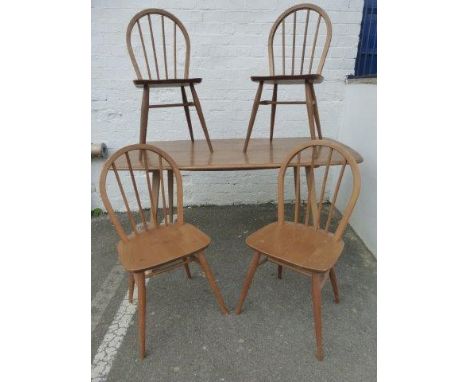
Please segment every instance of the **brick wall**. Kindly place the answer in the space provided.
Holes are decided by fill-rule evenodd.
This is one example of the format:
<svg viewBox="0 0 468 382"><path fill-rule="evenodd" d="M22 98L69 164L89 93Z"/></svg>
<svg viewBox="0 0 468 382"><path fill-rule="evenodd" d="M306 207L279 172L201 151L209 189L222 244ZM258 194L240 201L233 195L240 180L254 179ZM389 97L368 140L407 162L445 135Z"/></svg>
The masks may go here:
<svg viewBox="0 0 468 382"><path fill-rule="evenodd" d="M269 0L246 1L206 0L154 1L92 0L92 143L106 142L111 153L127 144L138 142L141 93L132 83L135 74L126 50L125 35L128 22L137 11L152 7L163 8L175 14L185 25L190 36L192 48L190 76L203 78L203 82L197 87L211 138L244 138L257 85L250 81L250 75L268 74L267 40L271 26L280 13L299 1ZM323 132L326 137L337 138L342 117L346 75L353 73L359 37L363 0L316 0L315 3L326 10L333 24L333 38L323 72L326 81L316 87ZM276 200L276 171L251 171L247 172L206 172L184 173L184 204L212 204L257 203ZM187 139L188 135L183 108L150 110L148 133L148 139L159 140ZM280 106L277 110L275 136L304 136L308 134L307 115L304 105ZM253 137L268 137L270 108L261 106L257 115ZM92 160L91 207L102 207L98 189L98 179L103 160ZM302 99L304 95L303 87L279 88L278 99ZM180 91L171 89L163 92L150 102L180 102ZM195 138L203 138L196 114L192 111ZM271 97L271 86L265 86L264 97Z"/></svg>

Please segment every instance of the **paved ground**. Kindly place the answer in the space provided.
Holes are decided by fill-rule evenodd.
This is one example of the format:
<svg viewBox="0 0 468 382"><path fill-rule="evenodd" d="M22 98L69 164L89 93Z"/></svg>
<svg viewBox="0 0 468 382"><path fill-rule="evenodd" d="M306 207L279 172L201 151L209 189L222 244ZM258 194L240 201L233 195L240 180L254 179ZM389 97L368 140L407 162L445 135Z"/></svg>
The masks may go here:
<svg viewBox="0 0 468 382"><path fill-rule="evenodd" d="M92 219L92 372L94 381L328 381L376 381L376 260L350 228L345 235L345 250L336 268L342 302L334 304L330 284L323 289L323 327L325 360L319 363L314 356L314 338L309 279L285 268L282 281L276 278L276 268L271 262L259 268L240 316L233 314L222 316L206 281L195 264L191 265L193 279L188 281L182 268L149 280L147 290L147 357L142 361L138 358L136 318L136 307L126 300L126 276L118 264L115 249L117 237L106 217ZM269 205L254 206L198 207L185 209L186 220L196 225L212 237L212 243L207 252L207 258L216 276L227 305L232 311L238 299L243 279L252 254L245 244L245 238L250 233L275 219L276 207Z"/></svg>

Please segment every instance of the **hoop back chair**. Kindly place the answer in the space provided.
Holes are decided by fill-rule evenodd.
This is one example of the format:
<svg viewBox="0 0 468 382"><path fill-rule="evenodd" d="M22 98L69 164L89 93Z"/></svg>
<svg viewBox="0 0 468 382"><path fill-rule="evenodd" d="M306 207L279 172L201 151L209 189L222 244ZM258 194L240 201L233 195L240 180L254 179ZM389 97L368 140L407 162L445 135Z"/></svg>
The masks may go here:
<svg viewBox="0 0 468 382"><path fill-rule="evenodd" d="M199 99L194 85L201 83L202 78L189 78L190 56L190 39L186 28L176 16L162 9L145 9L134 16L128 24L126 36L126 42L129 55L137 77L134 82L136 86L143 87L143 95L141 108L140 131L140 143L146 143L149 108L183 107L191 140L194 141L194 137L189 107L194 106L197 112L204 135L211 152L213 151L211 142ZM149 105L150 88L171 88L180 86L182 99L182 103L161 104ZM185 86L190 88L193 100L188 102Z"/></svg>
<svg viewBox="0 0 468 382"><path fill-rule="evenodd" d="M287 157L281 166L278 177L278 212L277 221L262 228L250 235L246 240L247 245L256 252L250 264L235 313L240 314L257 267L269 260L278 265L278 278L282 277L282 270L284 266L311 277L311 290L315 325L316 345L316 358L323 360L321 309L321 290L329 277L333 288L336 303L339 302L338 286L334 267L344 248L343 235L360 192L360 173L356 161L348 151L340 144L325 139L314 140L293 150ZM293 221L288 221L285 217L285 173L290 164L294 169L294 186ZM352 190L346 201L342 216L335 211L340 189L345 172L350 172L352 177ZM305 168L306 182L305 204L300 197L301 183L300 176L301 168ZM314 163L320 150L326 150L327 164L323 167L317 167ZM301 206L306 207L302 213L304 221L301 222Z"/></svg>
<svg viewBox="0 0 468 382"><path fill-rule="evenodd" d="M255 97L243 150L246 152L253 128L259 105L271 105L270 126L270 142L273 138L276 112L276 105L290 105L305 104L307 109L310 134L312 139L322 138L322 134L316 97L313 84L323 82L322 71L332 38L332 26L330 18L323 9L313 4L300 4L291 7L281 14L272 26L268 40L269 76L251 76L252 81L258 82L257 92ZM277 101L278 85L299 85L305 86L305 101ZM262 93L264 84L273 84L272 100L261 100ZM280 55L275 55L275 46L280 49ZM291 29L290 33L285 31Z"/></svg>
<svg viewBox="0 0 468 382"><path fill-rule="evenodd" d="M213 274L204 255L204 251L210 243L210 238L194 226L184 222L182 180L180 172L175 162L167 153L152 145L137 144L124 147L112 155L103 166L100 179L100 191L103 203L120 239L117 248L120 262L129 274L129 299L132 303L135 280L138 287L138 302L140 353L142 359L145 354L145 330L146 292L145 279L184 265L188 278L191 278L189 263L194 261L199 264L205 274L223 314L229 313ZM172 224L169 218L170 207L166 202L169 198L166 192L171 192L171 178L175 178L176 187L177 221ZM110 183L113 179L117 195L109 195ZM116 204L127 213L119 214L113 209ZM166 172L168 181L167 187L164 180ZM132 207L136 207L137 214L132 212ZM149 207L149 211L145 211L145 207ZM125 215L128 221L124 221Z"/></svg>

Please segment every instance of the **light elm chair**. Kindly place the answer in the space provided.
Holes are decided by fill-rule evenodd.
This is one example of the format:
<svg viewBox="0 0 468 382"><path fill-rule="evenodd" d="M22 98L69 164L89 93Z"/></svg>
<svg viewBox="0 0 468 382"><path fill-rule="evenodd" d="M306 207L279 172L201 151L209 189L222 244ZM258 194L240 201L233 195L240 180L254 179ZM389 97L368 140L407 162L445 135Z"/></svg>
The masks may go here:
<svg viewBox="0 0 468 382"><path fill-rule="evenodd" d="M112 155L105 163L100 176L100 191L103 203L120 238L117 248L120 262L129 274L129 299L132 303L135 280L138 287L138 320L141 358L145 357L146 278L184 266L187 276L191 278L189 262L197 262L203 271L214 293L222 313L228 315L228 310L204 254L211 241L207 235L194 226L184 221L182 180L180 172L175 162L167 153L152 145L137 144L124 147ZM164 173L169 171L168 176L175 177L177 200L177 220L173 225L168 217L169 214L167 188L164 181ZM113 205L124 205L125 214L116 214ZM114 190L118 190L117 195L109 195L111 181L114 183ZM136 207L137 213L132 213L132 205ZM145 202L149 207L149 211L145 211ZM125 215L129 222L123 222ZM161 199L162 205L158 205Z"/></svg>
<svg viewBox="0 0 468 382"><path fill-rule="evenodd" d="M313 4L300 4L289 8L280 15L273 25L270 32L268 42L269 69L270 73L268 76L252 76L250 80L259 83L254 101L243 150L246 153L252 132L259 105L271 105L270 130L270 142L273 138L277 105L289 105L306 104L310 134L312 139L322 139L322 134L316 97L313 84L323 82L322 72L332 37L332 25L329 17L323 9ZM277 97L279 85L300 85L305 87L305 101L279 101ZM261 100L262 93L264 84L273 85L272 100ZM281 47L280 52L275 52L275 47ZM286 33L287 28L291 29L290 33Z"/></svg>
<svg viewBox="0 0 468 382"><path fill-rule="evenodd" d="M278 220L258 230L247 237L246 244L255 251L247 273L235 312L239 315L258 266L268 261L278 264L278 278L280 278L283 266L310 277L316 340L316 358L323 360L321 305L321 291L327 280L330 279L336 303L339 302L338 286L335 272L335 265L343 251L344 245L343 236L360 191L360 173L356 161L342 145L325 139L312 141L293 150L284 161L278 174ZM297 169L306 168L307 195L305 206L304 221L300 223L300 208L302 203L298 191L300 187L300 171L295 178L294 220L289 222L285 218L285 176L287 168L292 165ZM344 208L341 216L335 210L340 187L346 170L352 175L352 185L350 193L344 194ZM327 158L327 166L321 167L314 166L319 155ZM326 203L327 192L331 192L328 199L330 203ZM331 168L338 170L336 174L332 174Z"/></svg>
<svg viewBox="0 0 468 382"><path fill-rule="evenodd" d="M140 143L146 143L149 108L161 108L184 107L186 119L191 140L194 141L194 137L189 107L195 106L204 135L211 153L213 149L199 99L195 87L202 79L189 77L190 58L190 40L187 30L179 19L171 13L161 9L146 9L134 15L128 26L126 36L127 49L137 77L134 82L137 87L143 87L143 94L141 107L140 130ZM181 91L182 102L166 104L149 104L150 94L150 89L173 88L178 87ZM188 101L185 87L189 87L194 101ZM182 50L183 55L178 62L178 50Z"/></svg>

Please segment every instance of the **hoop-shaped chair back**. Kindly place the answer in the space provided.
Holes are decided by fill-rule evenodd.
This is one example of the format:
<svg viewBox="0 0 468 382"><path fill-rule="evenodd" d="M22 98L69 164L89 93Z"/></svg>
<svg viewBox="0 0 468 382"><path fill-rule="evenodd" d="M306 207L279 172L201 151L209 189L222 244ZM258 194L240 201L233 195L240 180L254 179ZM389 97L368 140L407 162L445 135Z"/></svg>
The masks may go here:
<svg viewBox="0 0 468 382"><path fill-rule="evenodd" d="M340 240L347 225L351 214L359 195L361 182L359 168L354 158L341 144L324 139L312 141L293 150L287 157L281 166L278 178L278 224L285 224L285 209L284 202L286 171L292 164L296 171L295 182L294 221L299 224L302 201L300 195L301 182L300 177L300 168L306 168L306 182L304 224L311 225L317 230L334 231L334 239ZM335 211L341 185L347 169L351 171L352 181L352 192L347 196L347 201L341 217ZM316 166L319 158L321 163L327 163L323 166Z"/></svg>
<svg viewBox="0 0 468 382"><path fill-rule="evenodd" d="M124 147L112 155L104 164L100 178L100 192L102 200L110 219L122 241L128 241L130 235L136 235L154 228L158 228L160 224L159 220L163 219L162 224L169 225L168 188L172 186L164 181L164 174L168 172L168 178L173 175L175 179L177 202L177 224L183 224L183 195L181 174L174 160L162 150L152 145L138 144ZM124 215L116 213L113 205L125 211L130 226L127 233L122 222ZM109 197L108 190L114 190L113 196ZM114 181L113 188L109 187L112 180ZM158 212L158 208L162 210L162 217Z"/></svg>
<svg viewBox="0 0 468 382"><path fill-rule="evenodd" d="M126 36L127 48L135 71L138 79L173 79L178 78L178 73L183 73L181 78L188 78L189 74L190 56L190 40L186 29L180 20L172 14L162 9L145 9L134 16L128 25ZM178 65L178 52L180 49L183 54L179 54L182 58ZM183 71L179 66L183 65Z"/></svg>
<svg viewBox="0 0 468 382"><path fill-rule="evenodd" d="M282 13L275 22L270 32L268 43L269 63L270 75L276 75L321 74L329 48L332 36L332 25L329 17L323 9L313 4L306 4L294 5ZM275 47L281 50L278 56L277 65L275 66ZM282 31L277 35L278 28Z"/></svg>

